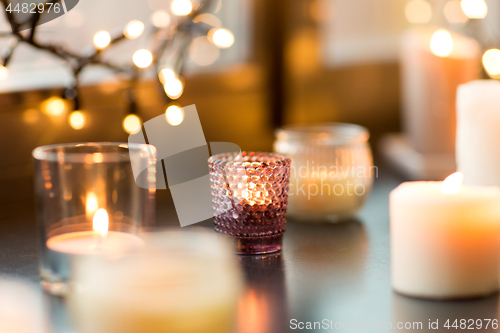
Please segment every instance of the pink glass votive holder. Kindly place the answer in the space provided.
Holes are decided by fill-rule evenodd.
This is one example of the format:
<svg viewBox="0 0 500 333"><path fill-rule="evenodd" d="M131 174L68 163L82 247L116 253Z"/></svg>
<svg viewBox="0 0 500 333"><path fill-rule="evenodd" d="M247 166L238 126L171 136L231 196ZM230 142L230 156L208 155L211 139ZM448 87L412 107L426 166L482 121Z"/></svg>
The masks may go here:
<svg viewBox="0 0 500 333"><path fill-rule="evenodd" d="M234 237L237 241L237 254L254 254L271 253L281 250L283 234L286 226L286 215L291 159L285 156L271 153L245 152L241 153L228 153L215 155L209 158L211 190L214 213L215 231Z"/></svg>

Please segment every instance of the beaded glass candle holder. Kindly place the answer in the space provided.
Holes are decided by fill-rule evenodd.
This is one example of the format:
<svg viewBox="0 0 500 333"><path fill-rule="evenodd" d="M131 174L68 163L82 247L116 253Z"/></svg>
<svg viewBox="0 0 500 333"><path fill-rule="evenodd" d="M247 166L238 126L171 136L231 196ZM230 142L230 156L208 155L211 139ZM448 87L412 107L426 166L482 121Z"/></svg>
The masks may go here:
<svg viewBox="0 0 500 333"><path fill-rule="evenodd" d="M285 230L289 180L291 159L285 156L271 153L248 153L244 152L214 155L209 160L212 199L214 212L215 231L235 237L237 241L237 252L241 254L252 254L269 253L279 251L282 245L282 237Z"/></svg>

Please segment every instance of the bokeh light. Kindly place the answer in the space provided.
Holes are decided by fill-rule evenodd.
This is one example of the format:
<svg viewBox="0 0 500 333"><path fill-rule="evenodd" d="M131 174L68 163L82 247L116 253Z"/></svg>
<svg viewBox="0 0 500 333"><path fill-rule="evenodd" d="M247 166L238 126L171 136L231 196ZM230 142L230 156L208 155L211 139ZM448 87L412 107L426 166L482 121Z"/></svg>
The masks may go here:
<svg viewBox="0 0 500 333"><path fill-rule="evenodd" d="M3 81L7 79L9 75L9 71L6 66L0 65L0 81Z"/></svg>
<svg viewBox="0 0 500 333"><path fill-rule="evenodd" d="M73 111L69 116L69 123L72 128L76 130L80 130L81 129L85 126L86 122L86 117L84 113L80 111Z"/></svg>
<svg viewBox="0 0 500 333"><path fill-rule="evenodd" d="M488 49L484 54L482 59L484 68L490 76L493 76L500 75L500 50L498 49Z"/></svg>
<svg viewBox="0 0 500 333"><path fill-rule="evenodd" d="M141 120L137 115L133 114L128 114L123 121L123 129L129 134L134 134L140 131L141 129L141 124L142 124Z"/></svg>
<svg viewBox="0 0 500 333"><path fill-rule="evenodd" d="M452 37L448 31L444 29L438 29L433 35L431 39L430 46L431 52L435 55L441 57L447 57L452 53L453 49L453 42Z"/></svg>
<svg viewBox="0 0 500 333"><path fill-rule="evenodd" d="M170 68L164 68L160 70L159 75L159 79L162 84L165 84L168 80L172 80L176 78L176 75L174 71Z"/></svg>
<svg viewBox="0 0 500 333"><path fill-rule="evenodd" d="M408 2L405 8L405 15L408 22L418 24L428 23L432 17L432 7L427 1L423 0L413 0Z"/></svg>
<svg viewBox="0 0 500 333"><path fill-rule="evenodd" d="M66 104L65 102L62 98L54 96L49 98L42 102L41 107L42 111L46 114L52 116L59 116L63 114L66 110Z"/></svg>
<svg viewBox="0 0 500 333"><path fill-rule="evenodd" d="M94 44L97 48L102 49L106 47L110 44L111 40L111 38L110 34L106 31L98 31L94 36Z"/></svg>
<svg viewBox="0 0 500 333"><path fill-rule="evenodd" d="M487 6L484 0L462 0L461 2L461 6L463 11L468 18L475 19L481 19L485 17L486 17L488 10Z"/></svg>
<svg viewBox="0 0 500 333"><path fill-rule="evenodd" d="M133 54L133 61L136 66L140 68L145 68L151 65L153 58L151 52L145 49L140 49Z"/></svg>
<svg viewBox="0 0 500 333"><path fill-rule="evenodd" d="M235 39L233 33L227 29L221 28L217 29L212 29L209 33L209 37L213 42L214 44L223 49L231 47L234 43Z"/></svg>
<svg viewBox="0 0 500 333"><path fill-rule="evenodd" d="M191 13L191 12L193 8L192 4L190 0L173 0L171 4L171 10L174 15L181 16L185 16Z"/></svg>
<svg viewBox="0 0 500 333"><path fill-rule="evenodd" d="M466 23L469 19L465 14L462 9L460 0L451 0L446 3L444 7L444 15L448 22L456 24L462 23Z"/></svg>
<svg viewBox="0 0 500 333"><path fill-rule="evenodd" d="M152 23L155 27L160 28L166 27L170 24L171 20L170 16L166 10L157 10L152 14L151 19Z"/></svg>
<svg viewBox="0 0 500 333"><path fill-rule="evenodd" d="M218 58L220 54L220 49L215 45L205 36L201 36L194 39L191 43L189 49L189 56L192 61L201 66L207 66L213 64Z"/></svg>
<svg viewBox="0 0 500 333"><path fill-rule="evenodd" d="M183 122L184 118L184 110L178 106L174 105L172 105L167 108L166 113L166 118L168 123L173 126L177 126Z"/></svg>
<svg viewBox="0 0 500 333"><path fill-rule="evenodd" d="M164 87L165 92L169 98L173 99L177 99L182 95L183 91L183 84L180 79L176 78L172 79L165 82Z"/></svg>
<svg viewBox="0 0 500 333"><path fill-rule="evenodd" d="M137 38L142 35L142 34L144 30L144 25L141 21L137 20L132 20L134 21L131 21L126 25L124 30L124 34L126 38L133 39Z"/></svg>

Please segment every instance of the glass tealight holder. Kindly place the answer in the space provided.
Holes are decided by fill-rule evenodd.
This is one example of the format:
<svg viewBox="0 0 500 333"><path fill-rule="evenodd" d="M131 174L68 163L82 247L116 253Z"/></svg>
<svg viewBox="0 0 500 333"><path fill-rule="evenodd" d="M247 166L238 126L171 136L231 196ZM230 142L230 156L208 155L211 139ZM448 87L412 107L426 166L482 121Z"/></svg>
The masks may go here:
<svg viewBox="0 0 500 333"><path fill-rule="evenodd" d="M258 254L275 252L281 250L283 234L286 227L286 219L289 177L291 159L283 155L270 153L244 152L242 153L230 153L214 155L208 159L209 164L212 200L214 212L215 231L219 232L235 238L237 242L237 254Z"/></svg>
<svg viewBox="0 0 500 333"><path fill-rule="evenodd" d="M152 233L143 237L145 244L143 248L135 250L118 257L105 257L87 258L78 262L75 272L76 280L86 288L72 291L67 297L71 316L80 333L229 333L234 333L238 298L242 285L240 269L235 256L232 252L232 243L212 231L190 231L168 231Z"/></svg>
<svg viewBox="0 0 500 333"><path fill-rule="evenodd" d="M342 123L326 123L310 125L295 125L284 127L276 132L276 140L274 144L274 150L279 153L286 154L292 158L292 164L290 174L290 182L288 216L293 219L308 222L337 222L352 219L362 207L370 192L377 169L373 165L372 153L368 142L369 134L367 129L358 125Z"/></svg>
<svg viewBox="0 0 500 333"><path fill-rule="evenodd" d="M37 203L37 214L40 248L40 265L41 283L45 291L58 295L64 295L72 285L72 265L75 259L84 256L96 256L124 251L133 248L142 246L142 240L136 235L152 225L154 218L154 204L156 180L155 171L155 148L149 145L117 143L82 143L45 146L36 148L33 152L35 163L35 188ZM135 177L132 168L131 159L143 171Z"/></svg>

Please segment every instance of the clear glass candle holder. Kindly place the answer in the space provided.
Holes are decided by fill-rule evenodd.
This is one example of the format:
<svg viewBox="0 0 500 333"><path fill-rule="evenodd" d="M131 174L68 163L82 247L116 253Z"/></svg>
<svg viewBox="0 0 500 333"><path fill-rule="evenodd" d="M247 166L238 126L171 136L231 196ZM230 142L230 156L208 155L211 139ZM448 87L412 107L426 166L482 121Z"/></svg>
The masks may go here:
<svg viewBox="0 0 500 333"><path fill-rule="evenodd" d="M35 185L40 248L40 266L41 282L44 290L54 294L62 295L66 293L72 281L72 264L75 258L83 256L93 256L118 252L143 245L137 234L150 226L154 221L155 175L155 150L153 146L137 144L103 143L82 143L45 146L36 148L33 152L35 163ZM144 171L135 178L132 170L131 156L135 163L142 164Z"/></svg>
<svg viewBox="0 0 500 333"><path fill-rule="evenodd" d="M267 153L242 152L244 153L230 153L215 155L209 158L209 164L212 200L213 204L215 231L234 237L237 241L237 252L241 254L252 254L269 253L279 251L282 245L282 239L286 224L289 176L291 159L283 155Z"/></svg>
<svg viewBox="0 0 500 333"><path fill-rule="evenodd" d="M274 150L279 153L286 154L292 158L292 163L290 175L290 183L288 215L292 218L306 222L320 222L325 221L336 222L353 218L362 207L370 192L377 169L373 165L372 152L368 143L369 133L367 129L358 125L341 123L327 123L311 125L295 125L284 127L276 132L276 140L274 144Z"/></svg>
<svg viewBox="0 0 500 333"><path fill-rule="evenodd" d="M86 288L68 294L68 301L70 312L79 332L88 333L227 333L234 333L238 298L242 285L240 269L230 242L214 232L206 231L191 231L165 231L144 236L145 247L118 257L107 257L87 258L78 262L75 272L77 282Z"/></svg>

